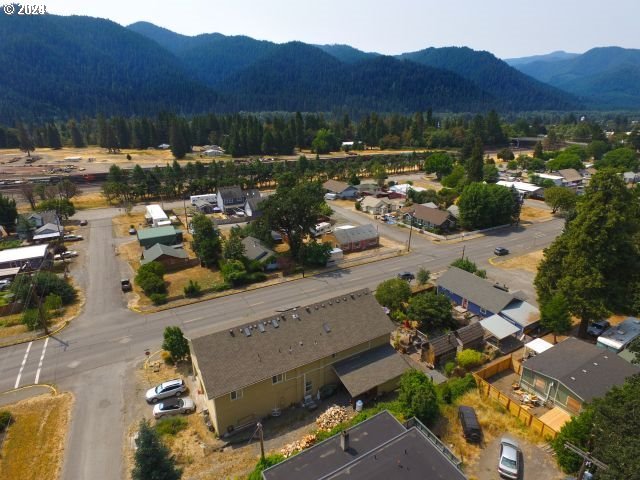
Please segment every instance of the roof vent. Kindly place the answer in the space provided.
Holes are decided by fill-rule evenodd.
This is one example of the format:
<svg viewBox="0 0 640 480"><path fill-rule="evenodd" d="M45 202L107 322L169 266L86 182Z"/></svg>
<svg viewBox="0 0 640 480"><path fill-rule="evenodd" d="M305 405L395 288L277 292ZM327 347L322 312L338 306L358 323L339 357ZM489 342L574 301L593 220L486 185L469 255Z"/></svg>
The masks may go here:
<svg viewBox="0 0 640 480"><path fill-rule="evenodd" d="M289 351L290 355L292 352L292 348L293 347L289 346Z"/></svg>
<svg viewBox="0 0 640 480"><path fill-rule="evenodd" d="M340 303L340 299L336 299L335 301L337 303L335 304Z"/></svg>
<svg viewBox="0 0 640 480"><path fill-rule="evenodd" d="M229 333L233 338L235 335L233 329L230 329L229 332Z"/></svg>
<svg viewBox="0 0 640 480"><path fill-rule="evenodd" d="M571 376L571 378L570 376L571 380L575 381L575 377Z"/></svg>
<svg viewBox="0 0 640 480"><path fill-rule="evenodd" d="M258 328L261 333L265 333L266 330L264 325L262 324L258 324Z"/></svg>
<svg viewBox="0 0 640 480"><path fill-rule="evenodd" d="M283 321L286 321L286 318L284 314L283 314L280 316Z"/></svg>
<svg viewBox="0 0 640 480"><path fill-rule="evenodd" d="M347 301L347 297L343 297L343 301L347 302L345 301Z"/></svg>
<svg viewBox="0 0 640 480"><path fill-rule="evenodd" d="M594 366L598 366L598 363L594 362L593 363Z"/></svg>
<svg viewBox="0 0 640 480"><path fill-rule="evenodd" d="M323 323L323 328L326 333L330 333L331 331L331 329L328 323Z"/></svg>
<svg viewBox="0 0 640 480"><path fill-rule="evenodd" d="M250 337L251 335L251 330L249 328L245 328L244 331L244 333L246 337Z"/></svg>
<svg viewBox="0 0 640 480"><path fill-rule="evenodd" d="M275 319L274 318L271 322L274 328L278 328L279 326L278 321Z"/></svg>
<svg viewBox="0 0 640 480"><path fill-rule="evenodd" d="M295 319L301 320L300 319L299 315L294 313L292 316L292 319L296 320Z"/></svg>
<svg viewBox="0 0 640 480"><path fill-rule="evenodd" d="M311 308L310 307L306 307L306 311L309 313L311 313Z"/></svg>
<svg viewBox="0 0 640 480"><path fill-rule="evenodd" d="M265 325L267 325L267 321L265 321L267 320L263 321L263 325L267 326Z"/></svg>
<svg viewBox="0 0 640 480"><path fill-rule="evenodd" d="M318 310L319 308L320 307L316 304L315 306L315 310Z"/></svg>
<svg viewBox="0 0 640 480"><path fill-rule="evenodd" d="M325 308L325 304L323 302L322 307L323 308Z"/></svg>
<svg viewBox="0 0 640 480"><path fill-rule="evenodd" d="M299 343L300 347L304 346L303 345L303 343L301 340Z"/></svg>
<svg viewBox="0 0 640 480"><path fill-rule="evenodd" d="M603 356L604 359L608 359L609 357L606 355Z"/></svg>
<svg viewBox="0 0 640 480"><path fill-rule="evenodd" d="M582 369L582 372L586 374L587 372L587 370L586 369Z"/></svg>
<svg viewBox="0 0 640 480"><path fill-rule="evenodd" d="M352 299L355 299L355 296L352 292L350 295Z"/></svg>
<svg viewBox="0 0 640 480"><path fill-rule="evenodd" d="M332 301L330 300L329 299L328 303L331 307L332 304Z"/></svg>

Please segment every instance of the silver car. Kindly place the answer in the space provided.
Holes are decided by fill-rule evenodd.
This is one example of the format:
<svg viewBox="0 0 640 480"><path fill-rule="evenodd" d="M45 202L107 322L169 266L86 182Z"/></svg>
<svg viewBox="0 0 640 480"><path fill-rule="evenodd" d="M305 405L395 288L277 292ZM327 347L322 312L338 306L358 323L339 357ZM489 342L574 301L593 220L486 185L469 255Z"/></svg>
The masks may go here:
<svg viewBox="0 0 640 480"><path fill-rule="evenodd" d="M505 477L509 479L518 480L521 467L521 458L522 458L518 444L513 440L506 438L502 438L500 445L500 454L498 467L498 471L501 477Z"/></svg>
<svg viewBox="0 0 640 480"><path fill-rule="evenodd" d="M160 403L157 403L153 408L153 412L154 418L158 419L164 416L180 414L184 413L187 414L195 411L195 405L193 401L190 397L185 397L183 398L166 400Z"/></svg>
<svg viewBox="0 0 640 480"><path fill-rule="evenodd" d="M182 379L175 379L163 383L147 391L145 396L147 403L156 403L161 399L173 396L179 397L182 393L186 391L187 387Z"/></svg>

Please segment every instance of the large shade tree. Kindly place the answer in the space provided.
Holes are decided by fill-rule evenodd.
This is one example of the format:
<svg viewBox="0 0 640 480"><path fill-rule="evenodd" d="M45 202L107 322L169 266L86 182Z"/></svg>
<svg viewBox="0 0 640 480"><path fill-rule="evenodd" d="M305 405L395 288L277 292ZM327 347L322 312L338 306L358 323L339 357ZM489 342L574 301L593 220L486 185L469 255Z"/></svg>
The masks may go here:
<svg viewBox="0 0 640 480"><path fill-rule="evenodd" d="M564 231L545 252L535 280L535 284L540 304L545 304L558 292L563 294L567 301L570 313L581 319L579 335L585 336L589 322L606 316L610 313L634 313L632 299L639 288L640 272L640 252L638 239L640 234L640 211L636 194L626 187L622 179L612 171L603 171L593 176L585 194L577 204L575 218L569 222Z"/></svg>

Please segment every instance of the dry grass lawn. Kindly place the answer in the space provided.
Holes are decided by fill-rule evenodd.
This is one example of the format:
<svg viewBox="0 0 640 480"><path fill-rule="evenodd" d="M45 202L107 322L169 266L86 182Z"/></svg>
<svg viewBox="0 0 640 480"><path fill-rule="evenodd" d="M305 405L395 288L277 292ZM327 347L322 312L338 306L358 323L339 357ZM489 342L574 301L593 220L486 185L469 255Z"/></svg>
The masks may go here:
<svg viewBox="0 0 640 480"><path fill-rule="evenodd" d="M89 193L81 194L73 198L72 201L76 209L79 210L99 208L106 208L111 206L107 201L105 197L101 193L97 193Z"/></svg>
<svg viewBox="0 0 640 480"><path fill-rule="evenodd" d="M543 250L539 250L520 256L513 257L503 261L494 263L495 266L505 269L519 269L534 273L537 273L538 267L543 258Z"/></svg>
<svg viewBox="0 0 640 480"><path fill-rule="evenodd" d="M190 280L197 282L204 289L211 287L215 283L223 282L222 274L218 271L214 271L200 266L195 266L190 268L189 268L167 273L163 278L169 283L168 288L168 296L171 297L183 295L185 286L187 286Z"/></svg>
<svg viewBox="0 0 640 480"><path fill-rule="evenodd" d="M135 238L135 236L129 234L128 232L131 225L133 225L136 230L146 225L146 221L143 213L134 213L130 214L125 214L117 216L112 218L112 222L116 236L121 237L128 237Z"/></svg>
<svg viewBox="0 0 640 480"><path fill-rule="evenodd" d="M554 216L550 210L528 206L529 205L522 206L520 221L531 222L536 222L545 221L554 218Z"/></svg>
<svg viewBox="0 0 640 480"><path fill-rule="evenodd" d="M539 443L541 439L516 418L509 413L499 404L491 400L481 398L477 391L473 390L460 397L454 405L445 406L442 410L443 417L436 428L442 432L442 440L466 464L474 463L480 455L481 448L476 445L467 443L463 436L461 427L457 415L457 408L459 404L474 407L483 431L483 440L486 444L507 432L535 443Z"/></svg>
<svg viewBox="0 0 640 480"><path fill-rule="evenodd" d="M55 396L43 395L33 398L27 399L4 408L10 411L14 418L14 422L9 428L4 442L0 459L0 478L4 479L27 480L54 480L59 478L62 465L67 430L73 399L71 393L63 393Z"/></svg>

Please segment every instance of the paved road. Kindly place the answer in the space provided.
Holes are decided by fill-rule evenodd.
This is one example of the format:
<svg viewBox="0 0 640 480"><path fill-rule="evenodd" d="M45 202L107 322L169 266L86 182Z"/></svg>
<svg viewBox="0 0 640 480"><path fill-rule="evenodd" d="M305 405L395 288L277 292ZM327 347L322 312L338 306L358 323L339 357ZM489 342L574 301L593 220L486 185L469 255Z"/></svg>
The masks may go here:
<svg viewBox="0 0 640 480"><path fill-rule="evenodd" d="M188 336L198 336L270 314L278 307L311 303L333 295L364 287L374 288L378 283L404 270L416 271L421 265L433 272L442 270L465 249L465 254L482 266L490 256L496 245L506 246L515 255L548 245L562 227L562 221L554 220L529 227L495 232L487 236L456 244L436 245L414 232L411 254L346 270L326 274L148 315L137 315L127 310L123 296L119 290L119 277L129 269L114 254L114 241L110 217L118 213L114 208L81 213L89 222L89 229L85 231L87 255L77 275L88 296L84 313L56 338L0 349L0 391L35 382L53 383L76 394L76 400L63 476L67 480L89 478L100 480L120 479L122 473L123 409L123 393L133 380L125 375L132 362L142 360L146 349L159 349L164 328L169 325L179 325ZM408 230L397 229L394 235L408 235ZM509 274L504 272L505 277L495 279L508 282Z"/></svg>

